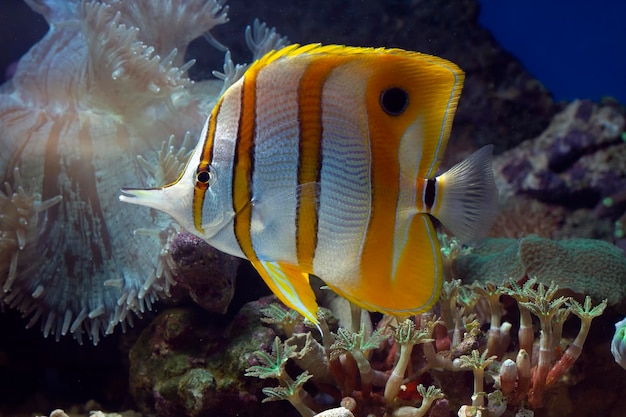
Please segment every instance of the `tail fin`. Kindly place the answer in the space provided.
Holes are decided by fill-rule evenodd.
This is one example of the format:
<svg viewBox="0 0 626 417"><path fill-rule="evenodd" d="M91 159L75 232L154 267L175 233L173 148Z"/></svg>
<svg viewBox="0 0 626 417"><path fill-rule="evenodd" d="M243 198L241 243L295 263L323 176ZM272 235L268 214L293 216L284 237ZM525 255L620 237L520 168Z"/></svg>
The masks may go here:
<svg viewBox="0 0 626 417"><path fill-rule="evenodd" d="M493 145L487 145L475 152L471 156L459 163L437 178L437 197L430 213L440 220L452 233L465 242L486 236L495 218L497 211L498 193L495 183L492 162Z"/></svg>

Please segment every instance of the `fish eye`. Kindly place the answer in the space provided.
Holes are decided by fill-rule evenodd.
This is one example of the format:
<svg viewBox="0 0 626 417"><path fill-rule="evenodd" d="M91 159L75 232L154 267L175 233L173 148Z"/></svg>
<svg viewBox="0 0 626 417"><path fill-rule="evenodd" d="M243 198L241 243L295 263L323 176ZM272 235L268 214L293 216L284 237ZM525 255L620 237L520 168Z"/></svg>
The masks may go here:
<svg viewBox="0 0 626 417"><path fill-rule="evenodd" d="M202 165L197 169L196 176L196 185L197 187L205 189L209 187L213 181L213 176L209 169L208 165Z"/></svg>
<svg viewBox="0 0 626 417"><path fill-rule="evenodd" d="M208 183L210 179L210 174L209 172L205 170L206 171L201 171L197 173L196 180L201 183L205 184L209 184Z"/></svg>
<svg viewBox="0 0 626 417"><path fill-rule="evenodd" d="M380 98L380 103L381 107L385 112L391 116L398 116L402 114L406 108L408 104L409 100L409 96L407 91L401 88L397 87L392 87L382 91Z"/></svg>

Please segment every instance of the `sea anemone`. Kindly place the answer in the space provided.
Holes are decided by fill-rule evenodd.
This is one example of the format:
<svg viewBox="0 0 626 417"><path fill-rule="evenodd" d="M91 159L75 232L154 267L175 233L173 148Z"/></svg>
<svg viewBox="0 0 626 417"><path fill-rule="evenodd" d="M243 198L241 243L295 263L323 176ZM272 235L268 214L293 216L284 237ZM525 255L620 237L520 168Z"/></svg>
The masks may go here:
<svg viewBox="0 0 626 417"><path fill-rule="evenodd" d="M161 297L167 296L174 265L167 249L178 229L166 216L122 206L117 197L121 186L159 186L174 180L186 158L189 145L183 138L196 138L224 83L219 80L193 82L186 73L195 61L183 61L188 42L227 21L225 0L162 0L147 2L68 0L26 0L51 25L48 34L21 59L13 78L0 88L0 124L2 128L0 163L0 182L6 191L0 195L0 282L4 292L0 301L30 317L29 327L40 321L44 335L62 336L71 332L81 343L84 333L96 344L101 336L112 332L118 324L132 324L132 312L140 314ZM279 47L284 40L263 26L250 38L264 47ZM236 67L229 60L223 68Z"/></svg>

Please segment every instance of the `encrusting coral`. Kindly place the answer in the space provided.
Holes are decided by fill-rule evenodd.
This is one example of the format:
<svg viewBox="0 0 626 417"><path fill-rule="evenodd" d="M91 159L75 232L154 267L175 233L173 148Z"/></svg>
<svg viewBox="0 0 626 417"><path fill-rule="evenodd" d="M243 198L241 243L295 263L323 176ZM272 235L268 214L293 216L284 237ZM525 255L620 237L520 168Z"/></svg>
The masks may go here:
<svg viewBox="0 0 626 417"><path fill-rule="evenodd" d="M626 299L626 259L620 249L606 241L591 239L577 239L553 240L530 235L520 239L492 238L486 239L469 253L458 256L453 263L454 275L466 282L492 282L499 285L504 283L510 278L519 281L534 277L541 283L548 286L552 280L563 290L567 290L579 295L591 295L594 300L607 299L610 306L618 304Z"/></svg>
<svg viewBox="0 0 626 417"><path fill-rule="evenodd" d="M72 334L81 342L85 334L96 344L101 336L112 332L118 324L132 324L133 313L140 314L167 294L176 267L168 248L177 230L168 218L154 213L124 209L116 197L121 186L141 184L155 187L174 180L186 160L189 135L195 138L224 85L235 81L242 69L231 62L229 53L219 80L193 82L186 73L195 60L184 61L188 43L228 20L225 0L162 0L146 2L71 0L26 0L30 7L45 17L50 27L46 36L21 58L13 78L0 87L0 122L1 128L0 179L6 191L0 198L0 285L4 291L0 303L15 308L30 318L29 327L40 321L44 336ZM257 54L286 42L272 30L257 22L246 34L253 52Z"/></svg>

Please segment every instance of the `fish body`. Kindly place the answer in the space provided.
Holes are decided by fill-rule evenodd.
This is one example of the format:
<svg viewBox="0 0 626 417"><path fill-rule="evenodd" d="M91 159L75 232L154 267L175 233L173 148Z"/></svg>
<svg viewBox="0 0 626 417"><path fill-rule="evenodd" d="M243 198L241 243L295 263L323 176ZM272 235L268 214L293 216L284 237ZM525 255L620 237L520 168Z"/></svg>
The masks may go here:
<svg viewBox="0 0 626 417"><path fill-rule="evenodd" d="M438 57L396 49L311 45L293 45L269 53L251 66L241 79L225 92L206 121L199 142L179 180L165 187L147 190L124 189L120 200L162 210L219 250L250 260L265 282L283 302L317 324L317 305L308 280L310 273L319 276L333 290L363 308L404 317L430 308L438 299L442 278L442 264L439 245L430 215L437 217L458 236L468 239L487 230L494 214L497 195L491 167L491 147L485 147L440 177L435 176L446 146L463 81L463 73L456 65Z"/></svg>

